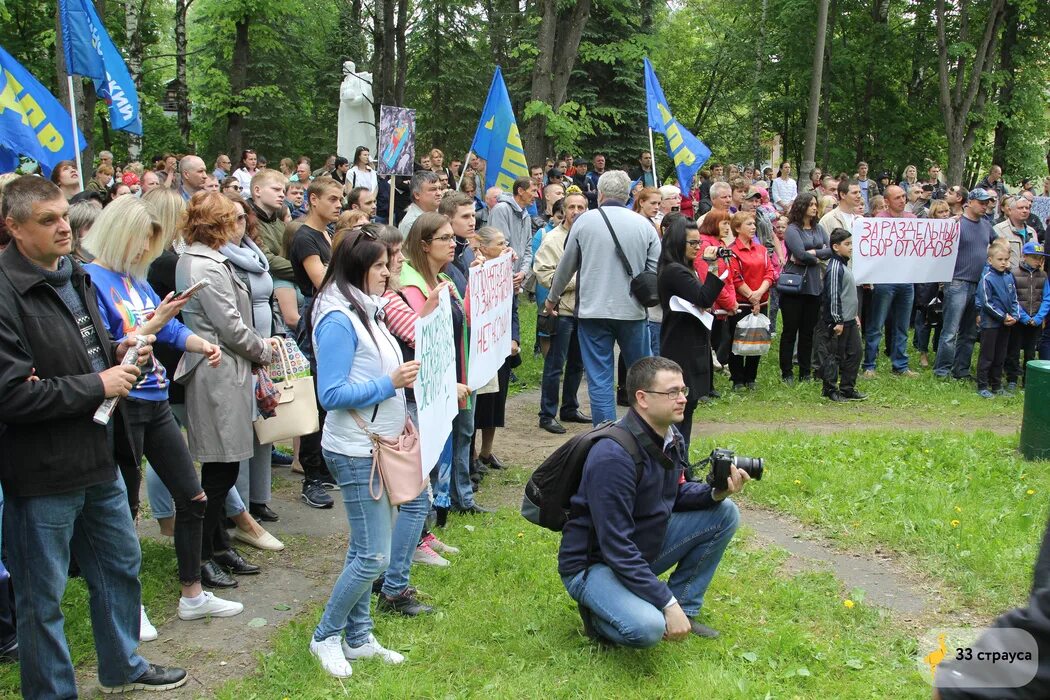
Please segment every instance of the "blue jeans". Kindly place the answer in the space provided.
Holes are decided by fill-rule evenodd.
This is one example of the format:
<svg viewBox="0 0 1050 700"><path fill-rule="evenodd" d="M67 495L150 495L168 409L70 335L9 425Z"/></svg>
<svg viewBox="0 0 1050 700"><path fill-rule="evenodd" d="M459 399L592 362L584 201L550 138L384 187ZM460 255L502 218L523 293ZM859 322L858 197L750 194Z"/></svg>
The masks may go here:
<svg viewBox="0 0 1050 700"><path fill-rule="evenodd" d="M469 407L459 411L452 424L452 465L449 488L451 505L455 508L466 509L474 506L474 495L470 479L471 445L474 432L474 410L477 393L472 393L469 403Z"/></svg>
<svg viewBox="0 0 1050 700"><path fill-rule="evenodd" d="M588 379L588 391L592 416L592 424L596 426L605 421L616 420L614 380L616 363L614 359L614 343L618 345L628 368L639 359L650 355L648 332L648 323L645 319L633 321L610 319L578 319L578 336L582 359Z"/></svg>
<svg viewBox="0 0 1050 700"><path fill-rule="evenodd" d="M560 409L561 413L571 413L580 409L577 396L584 369L577 332L577 323L574 316L557 316L555 335L550 336L550 346L544 360L539 417L555 418L558 414L559 404L559 388L561 388L561 397Z"/></svg>
<svg viewBox="0 0 1050 700"><path fill-rule="evenodd" d="M114 479L103 484L52 495L28 497L6 497L4 523L18 614L17 631L21 663L21 688L24 699L74 698L77 694L74 671L63 627L64 617L60 605L66 587L70 555L75 557L88 588L91 623L95 642L99 682L108 687L132 682L146 671L148 663L135 652L139 644L140 569L141 555L123 481L114 470Z"/></svg>
<svg viewBox="0 0 1050 700"><path fill-rule="evenodd" d="M944 285L943 320L941 337L937 352L934 368L934 374L939 377L946 377L949 373L956 378L962 378L969 375L974 345L978 335L976 320L977 313L975 305L976 283L954 280Z"/></svg>
<svg viewBox="0 0 1050 700"><path fill-rule="evenodd" d="M651 356L660 356L661 322L648 321L647 323L649 335L650 351Z"/></svg>
<svg viewBox="0 0 1050 700"><path fill-rule="evenodd" d="M400 505L393 527L390 549L390 561L384 579L383 592L390 596L398 596L408 585L412 556L419 542L430 507L430 489L426 488L415 500ZM408 412L414 423L418 424L418 410L416 402L408 402ZM443 460L439 459L439 470Z"/></svg>
<svg viewBox="0 0 1050 700"><path fill-rule="evenodd" d="M366 643L373 627L370 611L371 584L387 569L390 557L393 511L385 492L379 500L373 500L369 492L369 482L373 459L369 457L351 457L323 450L325 462L340 488L350 530L350 538L344 569L337 579L320 621L314 632L314 639L318 641L337 635L343 635L350 646L355 647ZM378 474L371 490L379 489Z"/></svg>
<svg viewBox="0 0 1050 700"><path fill-rule="evenodd" d="M914 300L914 288L912 284L875 284L873 292L872 317L864 323L865 347L864 359L862 366L864 370L874 370L885 325L888 317L893 332L891 361L892 371L897 372L908 371L907 341Z"/></svg>
<svg viewBox="0 0 1050 700"><path fill-rule="evenodd" d="M692 511L673 512L670 517L661 552L651 566L653 573L658 575L678 564L668 581L668 586L687 616L695 617L702 607L704 596L723 554L739 523L739 512L734 503L727 498L714 508ZM665 619L662 610L632 593L607 564L595 564L573 576L562 578L570 597L590 612L594 625L602 636L618 645L640 648L653 646L661 640L665 631Z"/></svg>

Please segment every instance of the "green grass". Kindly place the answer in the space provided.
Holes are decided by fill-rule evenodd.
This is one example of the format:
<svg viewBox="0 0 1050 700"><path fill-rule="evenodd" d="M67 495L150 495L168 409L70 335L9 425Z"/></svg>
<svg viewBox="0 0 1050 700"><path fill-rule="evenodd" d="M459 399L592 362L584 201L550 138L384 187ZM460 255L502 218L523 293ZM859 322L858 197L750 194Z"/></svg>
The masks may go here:
<svg viewBox="0 0 1050 700"><path fill-rule="evenodd" d="M171 546L148 540L142 540L142 567L140 579L143 587L143 597L152 623L158 624L173 617L180 592L177 580L175 552ZM95 652L90 623L87 588L82 578L69 580L62 604L65 621L65 633L70 646L70 652L75 667L93 666L95 662ZM1 664L0 669L0 697L9 698L18 697L20 685L18 664Z"/></svg>
<svg viewBox="0 0 1050 700"><path fill-rule="evenodd" d="M720 444L744 455L765 457L767 467L763 480L748 485L745 498L797 516L848 550L888 548L907 555L906 562L958 592L958 599L944 602L992 615L1024 602L1030 585L1032 567L1046 521L1050 478L1045 462L1024 462L1016 451L1016 438L981 432L971 434L879 430L819 436L787 431L738 433L693 442L694 458Z"/></svg>
<svg viewBox="0 0 1050 700"><path fill-rule="evenodd" d="M510 385L508 395L512 396L527 390L539 388L542 379L543 365L543 357L534 355L536 326L537 315L535 303L524 301L520 303L518 311L519 317L520 348L522 364L513 371L518 381Z"/></svg>
<svg viewBox="0 0 1050 700"><path fill-rule="evenodd" d="M215 696L227 700L283 698L392 697L435 698L573 697L600 698L659 697L696 697L704 692L718 698L865 697L921 698L929 691L914 669L915 640L893 628L880 612L861 603L849 610L842 604L847 594L830 574L809 573L790 577L780 572L783 551L754 548L742 534L731 545L706 598L704 620L723 632L718 640L689 639L681 644L663 643L648 651L602 650L583 638L579 616L556 574L557 536L527 524L507 511L478 523L473 533L452 525L442 537L464 549L448 569L415 568L412 579L441 611L437 616L412 619L376 614L376 636L381 642L406 654L407 662L397 667L369 661L354 664L354 676L341 682L326 675L307 649L320 610L279 630L273 649L261 652L258 674L222 687Z"/></svg>

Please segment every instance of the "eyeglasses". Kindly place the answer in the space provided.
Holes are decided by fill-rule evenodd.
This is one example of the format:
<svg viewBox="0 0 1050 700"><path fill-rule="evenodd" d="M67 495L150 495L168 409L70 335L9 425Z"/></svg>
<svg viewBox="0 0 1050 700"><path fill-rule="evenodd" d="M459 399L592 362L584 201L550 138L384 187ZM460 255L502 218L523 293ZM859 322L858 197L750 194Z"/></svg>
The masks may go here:
<svg viewBox="0 0 1050 700"><path fill-rule="evenodd" d="M701 245L701 241L699 239L695 240L686 240L685 244L691 247L698 247Z"/></svg>
<svg viewBox="0 0 1050 700"><path fill-rule="evenodd" d="M242 187L238 184L231 184L233 185L229 185L224 189L230 189L238 191L242 191Z"/></svg>
<svg viewBox="0 0 1050 700"><path fill-rule="evenodd" d="M674 400L680 396L684 398L689 396L689 387L687 386L681 387L683 388L664 391L642 390L644 393L662 395L672 400Z"/></svg>
<svg viewBox="0 0 1050 700"><path fill-rule="evenodd" d="M446 243L454 239L454 234L450 234L448 235L431 237L430 241L431 243L436 242L441 242Z"/></svg>

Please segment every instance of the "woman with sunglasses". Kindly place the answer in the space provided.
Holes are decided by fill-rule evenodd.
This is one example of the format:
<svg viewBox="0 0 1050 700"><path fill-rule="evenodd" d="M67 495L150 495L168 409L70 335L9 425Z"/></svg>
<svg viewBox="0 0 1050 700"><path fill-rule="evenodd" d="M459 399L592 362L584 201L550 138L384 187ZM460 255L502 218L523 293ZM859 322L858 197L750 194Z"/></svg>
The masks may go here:
<svg viewBox="0 0 1050 700"><path fill-rule="evenodd" d="M419 361L404 361L398 345L387 328L382 310L387 302L382 298L389 275L387 247L368 229L348 233L333 249L331 259L308 314L307 329L311 334L317 365L318 400L327 412L321 444L324 458L341 491L350 529L350 541L344 569L338 578L310 642L310 650L329 674L342 678L352 675L349 661L377 657L387 663L401 663L405 657L380 645L374 635L370 607L372 583L385 571L390 559L394 512L384 489L377 500L370 494L378 489L372 475L372 434L392 439L402 433L408 420L404 389L417 378Z"/></svg>
<svg viewBox="0 0 1050 700"><path fill-rule="evenodd" d="M694 220L680 216L671 222L664 233L657 275L657 288L664 320L661 326L661 356L676 361L681 367L688 392L684 420L678 426L688 447L691 431L693 413L700 399L710 394L712 386L711 332L698 317L690 313L671 308L671 299L676 296L700 310L710 311L725 284L718 273L717 246L708 244L703 241ZM705 269L705 277L701 280L695 268L699 259Z"/></svg>
<svg viewBox="0 0 1050 700"><path fill-rule="evenodd" d="M242 191L242 187L240 182L235 176L231 176L224 179L221 185L220 192L226 195L235 194L239 195Z"/></svg>

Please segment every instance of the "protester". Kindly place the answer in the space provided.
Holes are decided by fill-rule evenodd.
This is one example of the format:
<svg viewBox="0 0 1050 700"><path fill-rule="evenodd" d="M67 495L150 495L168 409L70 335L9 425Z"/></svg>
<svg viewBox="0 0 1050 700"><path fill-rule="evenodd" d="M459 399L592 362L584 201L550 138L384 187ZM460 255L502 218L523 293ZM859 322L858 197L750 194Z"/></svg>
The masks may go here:
<svg viewBox="0 0 1050 700"><path fill-rule="evenodd" d="M251 149L245 149L242 152L237 169L232 173L232 177L235 178L240 186L240 190L244 192L250 192L251 179L256 174L258 166L258 157L255 151ZM226 186L224 181L223 188L225 190Z"/></svg>
<svg viewBox="0 0 1050 700"><path fill-rule="evenodd" d="M499 197L498 202L491 210L488 217L487 225L497 229L504 235L507 244L514 252L517 259L513 262L515 291L519 290L523 284L527 274L531 274L533 253L530 245L533 231L527 211L528 207L534 202L536 193L529 178L519 178L514 181L511 194L502 193Z"/></svg>
<svg viewBox="0 0 1050 700"><path fill-rule="evenodd" d="M376 194L364 187L358 187L351 190L347 198L348 211L359 211L364 214L366 222L370 222L375 219L377 211L376 198Z"/></svg>
<svg viewBox="0 0 1050 700"><path fill-rule="evenodd" d="M553 434L563 434L567 431L555 417L559 404L559 388L561 393L559 417L563 421L573 423L591 423L591 418L579 410L578 392L584 370L575 315L575 278L571 278L563 289L556 316L547 315L541 316L550 327L550 346L544 356L539 413L539 427ZM562 202L564 220L546 235L535 256L533 268L538 284L548 287L554 278L559 263L564 255L567 238L577 218L587 210L588 202L586 195L575 193L566 196Z"/></svg>
<svg viewBox="0 0 1050 700"><path fill-rule="evenodd" d="M96 170L94 175L87 183L84 189L89 192L94 192L98 194L103 205L108 204L111 198L108 183L112 179L114 171L112 167L105 164L100 164Z"/></svg>
<svg viewBox="0 0 1050 700"><path fill-rule="evenodd" d="M179 617L186 620L237 615L244 609L240 603L221 599L201 590L201 534L206 502L189 452L167 401L168 376L165 367L154 360L147 366L142 379L122 402L128 439L117 441L116 458L126 487L131 515L137 518L141 480L140 467L143 456L174 497L174 535L179 580L183 591L178 608ZM221 349L195 334L173 317L185 303L166 298L163 302L146 280L146 270L170 243L164 225L152 217L148 206L133 197L110 204L95 223L104 234L92 238L90 245L95 260L84 267L96 288L100 315L111 337L121 339L133 334L156 335L157 344L204 355L212 368L221 364ZM157 637L143 610L140 630L152 632L139 638Z"/></svg>
<svg viewBox="0 0 1050 700"><path fill-rule="evenodd" d="M820 261L829 259L832 254L828 235L817 221L817 203L813 194L803 193L796 197L788 214L788 224L784 240L789 253L789 263L784 272L792 271L802 275L802 284L796 293L786 293L781 288L780 309L783 319L783 332L780 337L779 356L782 381L791 384L795 381L792 356L796 348L799 368L798 381L806 381L810 379L814 332L820 309L820 296L822 288Z"/></svg>
<svg viewBox="0 0 1050 700"><path fill-rule="evenodd" d="M658 189L643 187L634 197L632 206L632 210L644 217L652 223L654 228L658 228L657 222L657 218L660 214L660 207L662 199L662 195Z"/></svg>
<svg viewBox="0 0 1050 700"><path fill-rule="evenodd" d="M1008 392L1015 391L1019 383L1024 386L1027 363L1035 358L1042 327L1050 311L1050 285L1045 268L1047 254L1042 244L1031 241L1024 245L1022 261L1012 270L1019 303L1018 323L1011 328L1005 366Z"/></svg>
<svg viewBox="0 0 1050 700"><path fill-rule="evenodd" d="M322 443L323 455L342 493L350 531L350 541L345 564L310 641L310 650L327 673L340 678L352 675L350 660L378 657L386 663L401 663L405 657L380 645L372 633L373 625L369 611L372 582L387 569L391 550L392 510L386 490L379 486L379 499L374 499L372 443L370 433L392 439L401 434L408 419L403 389L417 379L419 360L403 361L397 344L380 318L377 300L384 293L389 272L386 246L378 241L374 233L362 231L347 237L333 251L333 258L318 288L308 325L317 361L318 400L326 412Z"/></svg>
<svg viewBox="0 0 1050 700"><path fill-rule="evenodd" d="M656 188L660 185L655 181L655 175L653 169L653 163L652 154L648 151L643 151L638 158L638 166L632 172L630 176L630 180L635 181L639 181L643 187Z"/></svg>
<svg viewBox="0 0 1050 700"><path fill-rule="evenodd" d="M195 193L204 189L208 175L205 162L197 156L190 155L184 157L179 164L179 170L181 183L177 190L187 202Z"/></svg>
<svg viewBox="0 0 1050 700"><path fill-rule="evenodd" d="M689 389L677 364L663 357L649 357L632 364L627 377L631 408L619 425L628 432L645 459L640 469L625 448L610 438L599 440L587 455L579 488L571 500L574 515L564 526L557 569L570 596L577 602L586 635L599 641L635 648L652 647L662 640L679 641L691 633L704 638L718 637L718 632L698 620L708 586L739 521L738 509L728 496L741 491L749 476L733 466L726 490L683 478L689 462L677 424L682 422ZM666 583L656 576L676 567Z"/></svg>
<svg viewBox="0 0 1050 700"><path fill-rule="evenodd" d="M134 335L117 344L107 334L99 311L95 287L80 265L70 257L72 240L66 217L68 203L59 187L41 177L23 176L5 187L2 216L12 240L0 257L0 358L0 422L18 427L0 432L0 448L6 458L0 465L0 480L5 496L6 561L15 588L22 696L30 700L77 697L77 685L65 631L61 604L73 555L87 585L100 684L107 693L142 688L161 690L178 688L188 680L184 669L154 666L138 655L141 589L138 577L141 553L122 481L114 461L110 429L91 420L105 399L126 397L141 373L138 366L118 364L138 340ZM142 362L150 355L152 338L144 335L145 345L139 349ZM124 421L119 409L113 421Z"/></svg>
<svg viewBox="0 0 1050 700"><path fill-rule="evenodd" d="M865 215L869 213L871 209L870 204L872 197L877 194L877 186L873 181L868 178L869 168L868 162L860 161L857 166L857 172L856 179L861 192L861 196L863 200L864 210L861 214Z"/></svg>
<svg viewBox="0 0 1050 700"><path fill-rule="evenodd" d="M213 338L224 351L223 361L217 368L202 367L197 356L184 355L174 378L186 386L187 430L191 455L201 463L201 482L208 499L202 536L202 582L209 587L234 587L238 582L223 569L235 574L255 574L260 567L246 563L230 544L222 524L224 498L237 481L240 461L252 458L254 433L251 422L256 405L251 379L252 365L269 365L279 341L259 334L252 326L253 302L247 286L234 272L222 248L237 236L237 218L243 212L228 198L214 193L198 193L190 200L180 232L187 246L176 267L176 287L184 290L204 279L210 283L194 295L182 310L186 326L205 339Z"/></svg>
<svg viewBox="0 0 1050 700"><path fill-rule="evenodd" d="M1021 261L1024 247L1029 241L1038 242L1037 230L1029 224L1031 209L1031 202L1023 196L1008 197L1003 200L1003 221L992 227L997 236L1009 244L1011 269L1017 268Z"/></svg>
<svg viewBox="0 0 1050 700"><path fill-rule="evenodd" d="M817 339L823 383L822 392L823 396L834 402L867 399L866 395L856 390L856 382L861 360L861 345L859 309L857 289L849 263L852 256L852 235L849 229L838 227L832 230L830 242L833 254L829 261L823 284L821 299L821 317L817 327Z"/></svg>
<svg viewBox="0 0 1050 700"><path fill-rule="evenodd" d="M565 246L565 251L552 282L546 305L546 313L556 315L561 296L570 279L577 274L577 313L580 348L588 379L588 389L593 425L615 418L613 378L613 344L618 345L628 365L649 354L645 308L630 293L630 277L644 271L655 272L660 250L660 243L655 229L647 219L627 209L625 205L631 182L624 171L608 171L599 180L599 209L581 214L576 220ZM617 255L613 240L613 230L630 267L630 274Z"/></svg>
<svg viewBox="0 0 1050 700"><path fill-rule="evenodd" d="M788 218L784 215L776 215L772 223L773 236L770 248L771 259L774 267L775 275L778 280L787 263L788 253L784 239L788 224ZM773 336L777 336L777 318L780 307L780 293L775 283L769 293L769 309L770 329Z"/></svg>
<svg viewBox="0 0 1050 700"><path fill-rule="evenodd" d="M673 221L665 231L662 241L657 283L664 320L661 329L661 355L677 363L682 369L685 384L689 391L682 420L679 426L687 451L690 441L693 414L701 398L709 395L713 385L712 372L711 333L701 319L689 312L671 308L671 300L676 297L704 311L712 307L726 285L722 277L728 277L728 270L720 277L716 255L719 246L704 245L694 220L682 217ZM701 281L694 267L701 260L705 271L705 279Z"/></svg>
<svg viewBox="0 0 1050 700"><path fill-rule="evenodd" d="M774 283L774 272L771 259L766 248L755 241L755 214L748 212L737 212L730 220L730 226L736 238L730 248L733 254L728 263L729 276L726 282L736 290L737 312L728 318L726 332L732 339L738 324L749 314L758 315L768 303L768 291ZM734 389L755 389L761 355L741 356L732 352L729 357L730 376Z"/></svg>
<svg viewBox="0 0 1050 700"><path fill-rule="evenodd" d="M905 168L903 172L902 180L898 183L900 188L904 191L905 196L909 195L914 187L918 185L917 169L915 165L908 164Z"/></svg>
<svg viewBox="0 0 1050 700"><path fill-rule="evenodd" d="M773 180L771 187L771 199L776 206L778 210L786 213L790 210L792 202L798 194L798 189L796 181L790 177L792 170L791 162L785 161L782 162L776 179Z"/></svg>
<svg viewBox="0 0 1050 700"><path fill-rule="evenodd" d="M727 333L727 319L737 312L736 292L733 284L725 284L717 298L712 309L715 319L712 326L710 340L715 357L712 367L721 372L723 365L728 365L732 337ZM702 249L709 247L724 248L731 244L733 237L728 208L718 208L710 210L698 225ZM694 267L701 282L705 281L707 273L707 266L700 255L694 259ZM710 391L697 397L698 401L704 401L707 397L718 398L719 394L712 385Z"/></svg>
<svg viewBox="0 0 1050 700"><path fill-rule="evenodd" d="M969 192L960 222L958 243L959 249L951 281L944 285L944 304L942 332L934 367L934 375L943 378L950 375L956 379L969 379L974 345L977 339L977 330L975 301L976 289L986 260L987 248L996 237L992 227L985 216L993 197L983 189L977 188Z"/></svg>
<svg viewBox="0 0 1050 700"><path fill-rule="evenodd" d="M397 226L406 239L416 219L423 213L435 213L439 206L441 194L437 175L429 170L419 170L413 175L410 186L412 202L405 211L405 215Z"/></svg>
<svg viewBox="0 0 1050 700"><path fill-rule="evenodd" d="M82 189L76 162L71 160L63 160L56 164L51 173L50 180L60 188L64 197L68 200L81 191Z"/></svg>
<svg viewBox="0 0 1050 700"><path fill-rule="evenodd" d="M978 395L987 399L1004 393L1001 383L1011 329L1018 321L1020 314L1017 293L1009 264L1010 254L1008 245L1000 238L989 245L987 262L977 287L975 302L981 331L981 346L976 377Z"/></svg>
<svg viewBox="0 0 1050 700"><path fill-rule="evenodd" d="M378 177L372 166L369 149L364 146L358 146L355 150L352 164L346 175L347 186L351 189L363 187L374 193L378 188Z"/></svg>
<svg viewBox="0 0 1050 700"><path fill-rule="evenodd" d="M228 177L232 171L232 163L228 155L224 153L220 153L216 158L214 164L214 168L211 175L220 183Z"/></svg>

